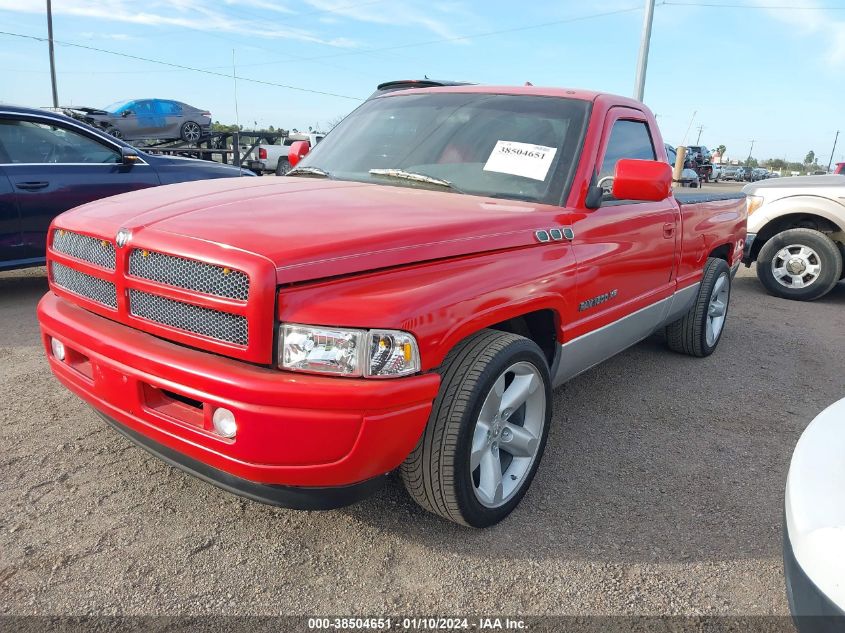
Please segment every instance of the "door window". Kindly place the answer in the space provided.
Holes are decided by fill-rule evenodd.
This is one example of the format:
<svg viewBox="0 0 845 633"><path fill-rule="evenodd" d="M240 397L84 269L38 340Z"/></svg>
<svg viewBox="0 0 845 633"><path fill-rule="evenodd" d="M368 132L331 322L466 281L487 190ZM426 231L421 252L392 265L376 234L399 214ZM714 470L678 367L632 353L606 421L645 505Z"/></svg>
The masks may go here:
<svg viewBox="0 0 845 633"><path fill-rule="evenodd" d="M153 101L147 100L135 101L135 106L133 109L133 113L140 117L145 117L154 116L156 112Z"/></svg>
<svg viewBox="0 0 845 633"><path fill-rule="evenodd" d="M87 163L96 164L121 162L120 154L114 149L77 132L58 126L21 120L0 120L0 161L9 164L41 163L46 164L73 163Z"/></svg>
<svg viewBox="0 0 845 633"><path fill-rule="evenodd" d="M176 102L170 101L157 101L158 108L160 113L166 116L173 116L182 114L182 109L181 105Z"/></svg>
<svg viewBox="0 0 845 633"><path fill-rule="evenodd" d="M641 121L625 120L617 120L613 125L599 176L599 179L609 176L614 176L616 165L620 159L656 160L656 155L651 137L646 123ZM611 201L615 199L610 192L611 184L606 182L604 200Z"/></svg>

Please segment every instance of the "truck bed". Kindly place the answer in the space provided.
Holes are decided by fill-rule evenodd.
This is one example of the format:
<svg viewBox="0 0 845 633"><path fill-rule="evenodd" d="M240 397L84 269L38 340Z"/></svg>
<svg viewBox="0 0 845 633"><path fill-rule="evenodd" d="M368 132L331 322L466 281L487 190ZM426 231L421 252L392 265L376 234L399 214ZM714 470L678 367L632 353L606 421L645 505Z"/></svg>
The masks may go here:
<svg viewBox="0 0 845 633"><path fill-rule="evenodd" d="M707 191L685 192L674 191L674 198L681 204L703 203L730 200L744 199L747 195L742 192L711 192Z"/></svg>

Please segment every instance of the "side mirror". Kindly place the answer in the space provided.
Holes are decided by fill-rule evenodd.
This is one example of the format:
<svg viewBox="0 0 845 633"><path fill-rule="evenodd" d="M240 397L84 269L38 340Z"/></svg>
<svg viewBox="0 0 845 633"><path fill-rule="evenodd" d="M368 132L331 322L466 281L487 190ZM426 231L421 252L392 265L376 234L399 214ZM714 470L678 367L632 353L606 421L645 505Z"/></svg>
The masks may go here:
<svg viewBox="0 0 845 633"><path fill-rule="evenodd" d="M134 113L130 110L125 110L121 113L121 117L127 117L133 114Z"/></svg>
<svg viewBox="0 0 845 633"><path fill-rule="evenodd" d="M672 169L669 164L661 161L647 160L623 159L617 162L612 188L612 195L618 200L657 201L665 200L670 194L672 181Z"/></svg>
<svg viewBox="0 0 845 633"><path fill-rule="evenodd" d="M291 168L295 167L310 151L310 145L308 141L295 141L290 147L288 157L288 161Z"/></svg>
<svg viewBox="0 0 845 633"><path fill-rule="evenodd" d="M123 165L132 165L139 161L140 157L135 149L130 147L121 147L121 156Z"/></svg>

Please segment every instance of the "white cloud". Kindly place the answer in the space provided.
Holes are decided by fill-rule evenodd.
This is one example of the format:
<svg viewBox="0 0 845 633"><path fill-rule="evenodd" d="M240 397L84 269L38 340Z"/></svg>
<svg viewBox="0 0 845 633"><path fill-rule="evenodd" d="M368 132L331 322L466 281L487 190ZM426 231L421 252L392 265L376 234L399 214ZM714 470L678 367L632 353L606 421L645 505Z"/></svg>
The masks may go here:
<svg viewBox="0 0 845 633"><path fill-rule="evenodd" d="M92 40L97 39L119 41L124 41L137 40L137 38L128 34L122 33L85 32L82 32L78 35L84 39Z"/></svg>
<svg viewBox="0 0 845 633"><path fill-rule="evenodd" d="M843 12L833 11L827 11L815 0L794 0L793 9L780 9L766 7L770 0L755 0L756 4L766 8L767 13L776 19L795 28L799 32L807 38L811 38L812 46L822 45L826 50L822 53L825 60L831 66L845 66L845 22L842 18Z"/></svg>
<svg viewBox="0 0 845 633"><path fill-rule="evenodd" d="M425 4L420 9L411 2L394 0L383 2L363 1L354 6L347 0L307 0L308 4L320 11L331 12L332 15L345 17L356 21L384 25L411 27L418 27L444 38L456 37L458 33L450 27L451 20L436 14L458 13L459 6L454 5L446 11L443 5Z"/></svg>
<svg viewBox="0 0 845 633"><path fill-rule="evenodd" d="M248 20L215 8L215 3L207 0L144 0L144 10L138 10L138 3L131 0L63 0L52 5L54 14L131 24L161 27L178 27L223 34L227 33L274 39L287 39L339 47L349 47L355 44L347 38L324 38L306 28L273 24L272 20L262 19L252 11ZM43 14L45 10L42 4L29 1L11 0L0 0L0 10L15 12ZM273 3L262 0L247 0L246 6L265 9ZM285 12L282 8L275 6L273 10Z"/></svg>

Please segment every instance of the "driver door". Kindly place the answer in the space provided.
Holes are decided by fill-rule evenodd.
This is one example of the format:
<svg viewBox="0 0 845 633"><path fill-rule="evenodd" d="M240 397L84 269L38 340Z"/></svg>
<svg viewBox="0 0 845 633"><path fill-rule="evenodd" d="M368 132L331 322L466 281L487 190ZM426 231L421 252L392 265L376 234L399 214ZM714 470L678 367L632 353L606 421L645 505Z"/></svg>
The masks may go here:
<svg viewBox="0 0 845 633"><path fill-rule="evenodd" d="M619 339L634 338L623 342L630 344L646 336L650 325L657 326L662 318L661 308L674 290L675 260L679 218L679 208L672 197L656 202L615 199L607 190L600 208L580 210L573 215L574 249L577 266L577 314L573 331L582 333L613 324L619 324ZM622 159L664 160L664 151L658 151L659 139L652 139L648 123L641 111L618 107L611 109L607 116L596 164L601 167L596 181L614 174L617 162ZM620 322L642 310L636 325Z"/></svg>

